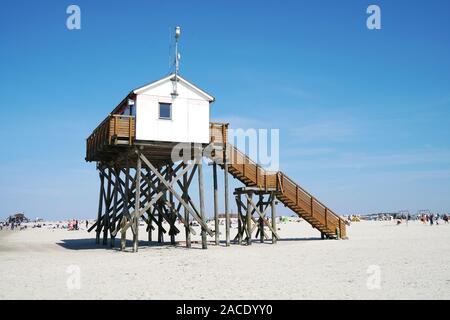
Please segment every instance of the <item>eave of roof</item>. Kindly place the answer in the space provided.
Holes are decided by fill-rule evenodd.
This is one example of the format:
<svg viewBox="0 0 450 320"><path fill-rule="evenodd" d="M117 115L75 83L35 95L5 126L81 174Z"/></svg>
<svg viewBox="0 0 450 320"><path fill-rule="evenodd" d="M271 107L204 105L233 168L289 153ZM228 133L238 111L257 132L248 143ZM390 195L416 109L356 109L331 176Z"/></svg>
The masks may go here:
<svg viewBox="0 0 450 320"><path fill-rule="evenodd" d="M159 84L171 79L175 76L175 74L171 74L163 78L152 82L140 87L133 90L132 93L137 94L145 90L158 85ZM178 75L178 81L181 81L204 96L210 101L208 102L214 102L215 98L191 82L182 77L182 76Z"/></svg>

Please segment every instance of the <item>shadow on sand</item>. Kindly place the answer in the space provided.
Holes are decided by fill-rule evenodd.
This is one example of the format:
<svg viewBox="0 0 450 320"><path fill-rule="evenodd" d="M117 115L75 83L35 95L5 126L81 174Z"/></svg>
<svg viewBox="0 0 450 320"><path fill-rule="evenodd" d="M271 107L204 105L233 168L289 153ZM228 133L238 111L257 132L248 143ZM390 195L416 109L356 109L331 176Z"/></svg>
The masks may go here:
<svg viewBox="0 0 450 320"><path fill-rule="evenodd" d="M66 249L73 250L94 250L103 249L101 250L109 249L113 250L120 251L120 239L116 239L113 247L112 248L110 242L109 238L106 245L103 245L102 239L100 240L100 244L96 244L95 238L87 238L83 239L64 239L56 244ZM186 249L185 243L181 242L177 242L174 246L169 242L159 243L155 241L147 242L149 241L139 241L139 250L151 247L164 249L165 248L175 248ZM126 245L127 251L131 249L133 245L132 241L127 239ZM190 249L202 249L193 245Z"/></svg>

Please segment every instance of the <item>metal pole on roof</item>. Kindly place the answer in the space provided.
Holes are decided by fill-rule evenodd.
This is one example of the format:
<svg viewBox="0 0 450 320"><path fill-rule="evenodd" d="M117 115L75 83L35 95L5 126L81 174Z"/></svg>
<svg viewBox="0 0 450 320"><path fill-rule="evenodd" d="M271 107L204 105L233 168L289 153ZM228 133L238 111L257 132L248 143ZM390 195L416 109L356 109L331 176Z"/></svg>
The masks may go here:
<svg viewBox="0 0 450 320"><path fill-rule="evenodd" d="M181 29L178 25L175 29L175 74L174 93L175 97L177 94L177 85L178 79L179 67L180 55L178 51L178 43L181 33Z"/></svg>

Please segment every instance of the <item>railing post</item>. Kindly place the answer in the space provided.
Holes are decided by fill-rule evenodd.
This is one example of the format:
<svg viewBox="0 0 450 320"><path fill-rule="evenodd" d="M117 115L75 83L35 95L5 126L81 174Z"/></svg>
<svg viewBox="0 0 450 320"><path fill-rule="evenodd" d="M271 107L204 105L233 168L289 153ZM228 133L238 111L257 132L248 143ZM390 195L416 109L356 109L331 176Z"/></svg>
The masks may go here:
<svg viewBox="0 0 450 320"><path fill-rule="evenodd" d="M132 140L132 131L133 119L130 115L129 122L129 143L131 146Z"/></svg>
<svg viewBox="0 0 450 320"><path fill-rule="evenodd" d="M329 208L325 207L325 228L328 228L328 209Z"/></svg>
<svg viewBox="0 0 450 320"><path fill-rule="evenodd" d="M311 201L310 205L311 209L311 216L315 215L314 214L314 209L313 205L314 201L314 197L311 196Z"/></svg>
<svg viewBox="0 0 450 320"><path fill-rule="evenodd" d="M113 118L114 116L114 135L117 135L117 116L114 115Z"/></svg>

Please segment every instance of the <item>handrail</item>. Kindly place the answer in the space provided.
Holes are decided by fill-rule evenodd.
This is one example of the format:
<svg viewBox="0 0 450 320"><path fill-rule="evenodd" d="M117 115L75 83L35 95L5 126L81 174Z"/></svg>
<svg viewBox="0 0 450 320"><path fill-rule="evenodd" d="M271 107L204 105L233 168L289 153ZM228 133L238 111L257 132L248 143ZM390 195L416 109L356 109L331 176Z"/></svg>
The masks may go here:
<svg viewBox="0 0 450 320"><path fill-rule="evenodd" d="M135 118L135 116L127 115L114 114L110 114L97 126L89 136L87 139L88 140L92 136L98 132L111 118Z"/></svg>
<svg viewBox="0 0 450 320"><path fill-rule="evenodd" d="M135 124L134 122L135 116L128 115L114 114L110 114L99 124L89 136L86 140L87 147L86 158L88 161L92 161L96 159L95 157L96 151L101 149L105 144L109 146L112 142L113 137L120 138L128 138L128 143L131 145L133 142L135 131ZM125 128L126 132L123 132Z"/></svg>
<svg viewBox="0 0 450 320"><path fill-rule="evenodd" d="M333 215L339 216L336 214L329 208L321 202L315 197L304 189L290 178L287 176L283 174L283 178L284 178L290 182L294 185L304 193L311 198L314 198L315 202L320 205L324 208L327 208L329 212L330 213L335 214Z"/></svg>
<svg viewBox="0 0 450 320"><path fill-rule="evenodd" d="M321 206L325 211L325 212L322 216L322 214L319 215L324 217L326 226L328 227L328 222L333 222L329 220L336 219L337 223L336 227L339 227L341 233L342 224L340 223L344 222L345 224L345 220L338 215L326 206L316 198L306 191L296 183L290 178L285 175L281 173L282 175L282 179L286 179L286 181L287 181L295 187L300 190L307 196L311 199L311 204L313 201L317 204ZM311 216L314 217L315 215L315 211L311 211ZM284 193L283 190L282 193Z"/></svg>

